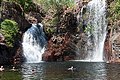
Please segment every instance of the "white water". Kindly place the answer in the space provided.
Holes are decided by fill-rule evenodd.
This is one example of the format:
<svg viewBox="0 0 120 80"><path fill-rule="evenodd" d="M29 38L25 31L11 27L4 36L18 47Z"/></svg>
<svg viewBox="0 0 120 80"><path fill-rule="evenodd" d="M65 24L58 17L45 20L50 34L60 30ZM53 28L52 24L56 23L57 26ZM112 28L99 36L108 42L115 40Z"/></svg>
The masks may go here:
<svg viewBox="0 0 120 80"><path fill-rule="evenodd" d="M24 33L23 40L23 44L22 42L23 48L23 53L26 59L27 63L36 63L41 62L42 58L42 54L43 54L45 50L45 46L47 42L46 41L45 36L43 30L43 25L39 23L38 25L40 26L37 26L37 24L32 24L31 28L30 28Z"/></svg>
<svg viewBox="0 0 120 80"><path fill-rule="evenodd" d="M88 25L91 26L92 30L88 31L88 39L87 43L88 45L88 49L87 47L88 54L85 60L90 61L95 61L99 62L104 61L103 56L104 43L106 35L106 26L107 28L106 19L106 0L93 0L89 2L87 6L87 9L89 13Z"/></svg>

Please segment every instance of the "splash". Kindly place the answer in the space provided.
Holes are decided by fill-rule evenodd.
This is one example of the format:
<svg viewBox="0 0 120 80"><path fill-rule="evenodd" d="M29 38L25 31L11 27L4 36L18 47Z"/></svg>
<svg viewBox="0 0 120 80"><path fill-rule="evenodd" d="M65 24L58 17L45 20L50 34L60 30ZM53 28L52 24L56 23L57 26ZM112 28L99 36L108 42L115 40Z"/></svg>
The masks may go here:
<svg viewBox="0 0 120 80"><path fill-rule="evenodd" d="M45 50L45 46L47 42L45 38L45 35L43 31L43 25L40 23L36 24L32 24L31 28L30 28L24 33L23 40L23 44L22 42L23 48L23 53L26 59L27 63L37 63L41 61L42 59L42 54L43 54Z"/></svg>

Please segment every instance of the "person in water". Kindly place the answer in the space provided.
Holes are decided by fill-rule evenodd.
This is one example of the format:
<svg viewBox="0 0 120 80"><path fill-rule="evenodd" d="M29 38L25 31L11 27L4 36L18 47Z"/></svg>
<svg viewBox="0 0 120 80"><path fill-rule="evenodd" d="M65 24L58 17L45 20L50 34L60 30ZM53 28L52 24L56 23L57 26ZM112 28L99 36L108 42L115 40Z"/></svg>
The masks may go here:
<svg viewBox="0 0 120 80"><path fill-rule="evenodd" d="M2 65L0 68L0 71L4 71L4 69Z"/></svg>
<svg viewBox="0 0 120 80"><path fill-rule="evenodd" d="M14 65L11 70L12 71L17 71L17 69L15 69Z"/></svg>

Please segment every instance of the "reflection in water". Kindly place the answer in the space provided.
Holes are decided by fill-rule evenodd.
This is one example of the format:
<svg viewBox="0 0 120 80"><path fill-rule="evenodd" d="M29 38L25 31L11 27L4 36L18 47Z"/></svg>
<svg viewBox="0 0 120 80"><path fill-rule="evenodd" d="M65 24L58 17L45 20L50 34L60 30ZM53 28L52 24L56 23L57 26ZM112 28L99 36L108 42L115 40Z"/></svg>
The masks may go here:
<svg viewBox="0 0 120 80"><path fill-rule="evenodd" d="M35 64L23 64L22 66L22 70L23 80L109 80L107 79L106 64L104 63L97 63L81 62L82 63L78 62L52 62L48 63L44 62L43 63ZM71 67L72 66L76 69L73 71L69 71L68 68Z"/></svg>
<svg viewBox="0 0 120 80"><path fill-rule="evenodd" d="M105 67L107 67L106 73L107 71L107 80L120 80L120 64L114 64L116 63L112 64L109 64Z"/></svg>
<svg viewBox="0 0 120 80"><path fill-rule="evenodd" d="M7 66L9 65L5 66L4 64L5 71L1 72L0 73L0 80L120 80L120 64L109 64L98 62L100 63L92 62L78 62L72 61L74 62L70 61L72 62L45 62L36 64L32 63L28 64L23 64L21 67L17 65L19 67L15 67L19 70L17 71L11 71L12 66ZM73 71L69 70L68 69L69 67L70 69L72 65L75 69Z"/></svg>
<svg viewBox="0 0 120 80"><path fill-rule="evenodd" d="M44 76L42 76L44 71L43 72L43 68L42 64L36 64L32 63L34 64L31 63L29 64L23 64L22 66L22 70L23 80L33 80L31 79L38 80L42 80Z"/></svg>
<svg viewBox="0 0 120 80"><path fill-rule="evenodd" d="M110 64L102 63L98 62L100 63L92 62L74 62L76 61L72 62L72 61L70 62L46 62L35 64L31 63L27 64L23 64L22 66L15 67L19 70L17 71L11 71L12 66L4 66L5 70L6 71L0 72L0 80L120 80L120 64ZM75 69L73 71L69 70L68 69L69 67L70 69L72 65Z"/></svg>

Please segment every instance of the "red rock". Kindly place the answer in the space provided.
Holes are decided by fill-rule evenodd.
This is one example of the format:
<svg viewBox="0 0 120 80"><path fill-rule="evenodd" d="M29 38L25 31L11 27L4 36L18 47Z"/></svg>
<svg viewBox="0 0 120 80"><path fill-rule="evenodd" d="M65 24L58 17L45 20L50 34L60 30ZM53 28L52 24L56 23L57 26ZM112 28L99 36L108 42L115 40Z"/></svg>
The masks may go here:
<svg viewBox="0 0 120 80"><path fill-rule="evenodd" d="M59 34L56 39L57 41L56 42L55 44L53 40L52 39L52 38L48 41L48 45L47 49L43 55L43 60L46 61L61 61L73 59L73 57L69 57L70 56L72 55L68 54L66 55L65 51L69 51L68 52L70 51L69 46L69 45L71 41L70 42L70 37L68 37L68 35L59 36ZM60 41L57 39L61 39L61 41ZM68 57L66 57L67 55Z"/></svg>

